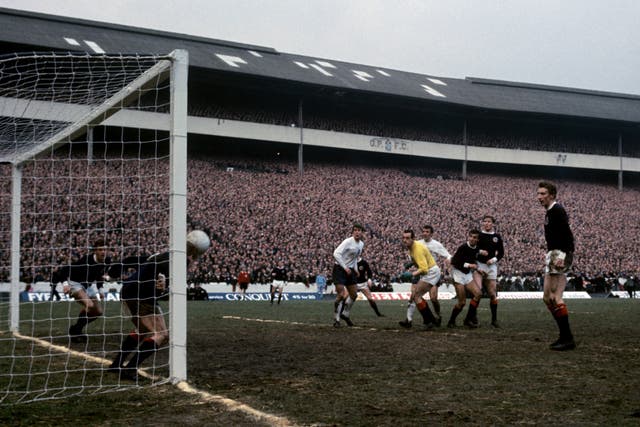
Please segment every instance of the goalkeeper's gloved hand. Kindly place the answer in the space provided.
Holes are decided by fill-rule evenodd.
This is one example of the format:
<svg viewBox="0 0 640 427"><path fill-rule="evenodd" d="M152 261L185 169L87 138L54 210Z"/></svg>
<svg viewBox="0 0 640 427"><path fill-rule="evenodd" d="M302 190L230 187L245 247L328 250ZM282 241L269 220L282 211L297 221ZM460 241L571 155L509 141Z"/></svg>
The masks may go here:
<svg viewBox="0 0 640 427"><path fill-rule="evenodd" d="M413 276L410 272L406 271L399 276L399 280L404 283L408 282L412 282Z"/></svg>

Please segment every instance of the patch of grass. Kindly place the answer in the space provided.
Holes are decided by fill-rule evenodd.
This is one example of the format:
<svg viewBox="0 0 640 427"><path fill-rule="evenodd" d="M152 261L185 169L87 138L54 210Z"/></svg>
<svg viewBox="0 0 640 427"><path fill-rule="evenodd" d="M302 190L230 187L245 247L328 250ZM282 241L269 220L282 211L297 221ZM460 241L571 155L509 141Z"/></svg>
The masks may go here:
<svg viewBox="0 0 640 427"><path fill-rule="evenodd" d="M396 322L404 317L405 302L382 302L378 305L386 317L377 318L365 302L358 302L351 315L357 327L332 328L332 302L283 302L279 307L257 302L189 302L188 361L189 382L198 389L240 401L262 411L281 416L297 424L360 426L381 425L508 424L637 425L640 408L640 366L640 303L636 300L569 300L570 318L579 349L561 354L548 350L548 344L557 337L556 325L540 300L502 300L498 309L502 329L490 327L488 303L483 299L479 313L481 328L476 330L440 328L429 333L415 328L401 331ZM252 417L217 403L205 403L167 384L148 388L114 387L111 393L95 393L93 388L79 389L82 410L73 410L77 396L0 407L0 425L68 425L82 423L98 425L157 424L262 425ZM107 356L118 347L121 320L114 314L89 326L94 333L85 351ZM79 370L67 378L67 383L99 384L103 376L98 365L67 356ZM66 324L56 325L39 322L33 331L63 341ZM36 360L56 367L60 356L46 354ZM445 324L452 307L452 301L441 301ZM31 343L16 341L23 351L31 351ZM0 369L6 369L10 359L0 357ZM166 350L156 363L166 362ZM116 304L106 312L115 314Z"/></svg>

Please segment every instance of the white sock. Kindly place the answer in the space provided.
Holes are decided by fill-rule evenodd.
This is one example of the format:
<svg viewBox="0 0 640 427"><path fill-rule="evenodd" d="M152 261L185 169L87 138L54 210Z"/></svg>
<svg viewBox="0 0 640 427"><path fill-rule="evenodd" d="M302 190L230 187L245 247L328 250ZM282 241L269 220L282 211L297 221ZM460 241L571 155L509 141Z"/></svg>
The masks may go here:
<svg viewBox="0 0 640 427"><path fill-rule="evenodd" d="M408 321L412 321L414 312L415 312L416 306L415 302L412 301L409 305L407 309L407 319Z"/></svg>
<svg viewBox="0 0 640 427"><path fill-rule="evenodd" d="M344 308L342 313L347 317L351 316L350 315L350 310L354 303L354 299L353 301L350 296L349 296L345 302Z"/></svg>
<svg viewBox="0 0 640 427"><path fill-rule="evenodd" d="M344 300L341 300L338 305L337 310L335 314L335 319L336 321L340 321L340 314L342 311L343 306L344 304Z"/></svg>

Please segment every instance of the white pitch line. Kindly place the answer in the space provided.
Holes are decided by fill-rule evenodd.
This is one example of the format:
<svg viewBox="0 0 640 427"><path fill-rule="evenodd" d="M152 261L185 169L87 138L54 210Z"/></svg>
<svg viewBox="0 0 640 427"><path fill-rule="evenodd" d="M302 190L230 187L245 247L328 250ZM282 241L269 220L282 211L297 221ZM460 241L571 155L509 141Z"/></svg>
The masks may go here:
<svg viewBox="0 0 640 427"><path fill-rule="evenodd" d="M223 319L249 321L261 323L275 323L291 325L295 325L327 327L334 327L330 324L321 324L307 323L294 321L290 321L267 319L249 318L237 316L222 316ZM349 329L356 329L376 331L387 331L386 329L382 329L367 327L351 326L353 327L346 327ZM397 332L397 330L387 330L393 332Z"/></svg>
<svg viewBox="0 0 640 427"><path fill-rule="evenodd" d="M28 336L23 335L18 332L13 332L13 335L18 338L34 342L43 347L52 349L56 350L60 352L66 352L75 356L100 364L110 364L110 361L104 358L98 357L74 350L64 346L53 344L47 341L43 340L39 338Z"/></svg>
<svg viewBox="0 0 640 427"><path fill-rule="evenodd" d="M175 384L178 389L186 393L197 395L206 402L214 402L223 405L228 411L240 411L254 418L267 423L275 427L287 427L296 425L286 418L270 414L253 408L248 405L220 395L214 395L204 391L194 388L185 381L180 381ZM12 332L15 337L33 342L43 347L53 349L62 352L66 352L72 355L103 365L108 365L112 362L107 359L91 355L68 348L69 347L54 344L36 337L26 336L16 332ZM163 378L151 375L141 370L138 370L139 374L155 381Z"/></svg>
<svg viewBox="0 0 640 427"><path fill-rule="evenodd" d="M184 392L197 395L203 400L207 402L212 402L221 404L231 411L241 411L261 421L266 422L275 427L281 427L296 426L292 422L285 418L270 414L253 408L247 405L220 395L214 395L194 388L186 382L178 382L177 387Z"/></svg>
<svg viewBox="0 0 640 427"><path fill-rule="evenodd" d="M222 316L222 319L249 321L261 323L274 323L296 325L327 327L333 327L333 325L327 324L318 324L279 320L267 319L249 318L237 316L230 316ZM406 330L402 329L386 329L370 327L364 327L355 326L340 328L341 329L364 330L380 332L384 332L399 333ZM465 337L466 335L453 331L446 331L438 335ZM416 330L419 332L423 332L419 329ZM423 331L427 334L429 332Z"/></svg>
<svg viewBox="0 0 640 427"><path fill-rule="evenodd" d="M61 352L65 352L98 364L105 365L110 365L112 361L104 358L95 356L82 352L74 350L68 347L54 344L36 337L26 336L14 331L13 335L21 339L29 340L43 347L53 349ZM162 377L152 375L139 368L138 374L144 377L158 382Z"/></svg>

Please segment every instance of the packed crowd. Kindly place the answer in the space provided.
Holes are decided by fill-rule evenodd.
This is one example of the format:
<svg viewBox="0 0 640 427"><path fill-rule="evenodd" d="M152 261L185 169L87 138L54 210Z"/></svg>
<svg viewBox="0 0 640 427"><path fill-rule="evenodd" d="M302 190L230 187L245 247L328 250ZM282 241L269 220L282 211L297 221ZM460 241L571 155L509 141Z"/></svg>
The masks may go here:
<svg viewBox="0 0 640 427"><path fill-rule="evenodd" d="M506 241L508 252L500 267L511 275L538 271L542 262L544 240L541 225L544 213L535 200L535 179L511 178L477 174L464 181L410 176L404 171L390 168L338 165L308 165L303 177L296 173L294 165L290 165L290 174L227 171L228 162L196 161L191 169L190 213L197 224L207 225L216 244L207 256L215 272L219 268L233 269L250 262L258 266L269 266L282 257L293 271L301 274L328 273L332 264L331 251L349 232L351 222L360 221L367 228L365 255L377 275L393 276L400 272L404 257L399 245L400 231L408 226L418 230L424 223L436 227L436 238L453 250L464 241L468 228L477 227L482 214L491 213L498 217L498 229ZM576 266L582 274L590 276L606 272L634 271L634 243L628 233L637 234L640 212L635 208L640 196L635 190L620 192L612 187L583 183L561 183L561 199L567 206L579 243ZM199 185L208 180L216 188L214 195L198 190ZM225 221L212 220L218 211ZM205 209L193 209L202 204Z"/></svg>
<svg viewBox="0 0 640 427"><path fill-rule="evenodd" d="M115 246L111 255L117 260L142 252L150 254L166 249L168 236L168 164L166 159L113 158L89 164L85 158L64 158L60 157L26 164L23 169L21 219L21 279L35 281L48 280L55 269L79 258L86 253L96 239L101 238ZM7 164L0 167L0 241L4 249L0 255L0 281L9 280L10 241L11 171Z"/></svg>
<svg viewBox="0 0 640 427"><path fill-rule="evenodd" d="M189 160L188 224L190 228L204 229L211 236L212 248L190 269L195 281L203 282L232 280L242 268L251 271L256 281L267 281L272 267L282 260L295 281L310 281L320 272L329 277L333 262L332 251L349 234L353 221L361 222L366 228L364 254L379 281L385 282L401 273L407 256L400 247L401 230L409 227L419 232L424 224L435 227L435 236L452 252L465 241L467 229L478 227L483 214L493 214L497 219L497 228L505 240L506 254L499 267L507 276L539 273L545 251L542 224L544 212L534 197L538 178L504 177L487 174L471 174L467 180L443 179L391 167L338 164L307 163L303 176L297 173L297 164L284 162L270 164L256 160L205 159ZM113 159L89 164L83 160L46 162L27 166L24 173L21 255L25 275L49 278L52 270L84 253L97 236L109 241L115 259L141 252L149 254L166 248L168 237L168 160ZM637 274L637 244L634 237L640 235L640 193L634 189L621 191L611 186L569 181L559 183L559 201L565 205L570 216L578 247L574 264L576 272L587 277ZM3 168L0 225L2 246L9 249L10 215L10 183L7 168ZM2 252L0 282L8 279L9 250Z"/></svg>

